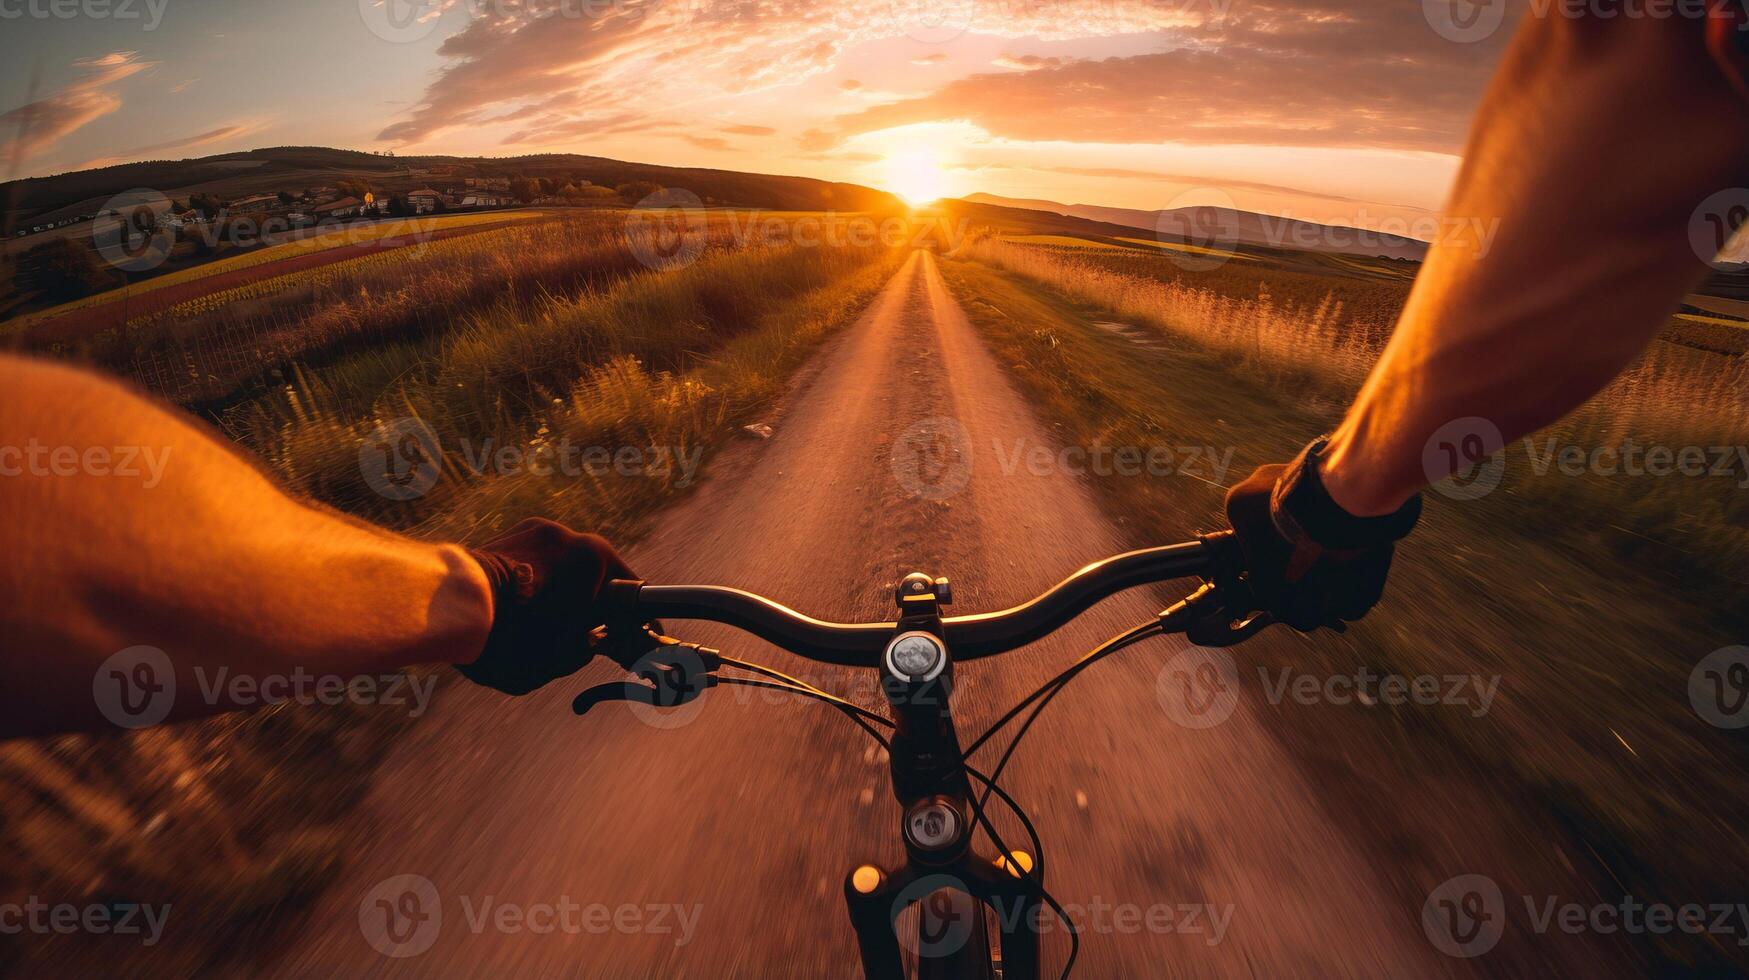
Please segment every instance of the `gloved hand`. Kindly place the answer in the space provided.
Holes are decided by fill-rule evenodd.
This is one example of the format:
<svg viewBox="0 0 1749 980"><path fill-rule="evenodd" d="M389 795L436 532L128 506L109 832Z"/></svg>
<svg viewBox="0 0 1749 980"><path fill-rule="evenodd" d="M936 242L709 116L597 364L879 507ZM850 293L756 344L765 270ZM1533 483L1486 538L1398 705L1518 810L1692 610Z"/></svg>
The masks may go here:
<svg viewBox="0 0 1749 980"><path fill-rule="evenodd" d="M1418 495L1393 514L1360 518L1346 512L1327 495L1318 473L1318 458L1326 439L1315 440L1291 464L1262 466L1228 492L1226 502L1227 516L1243 553L1249 583L1258 605L1278 620L1306 633L1323 626L1342 630L1347 622L1360 619L1377 603L1383 592L1396 541L1407 535L1419 517L1422 503Z"/></svg>
<svg viewBox="0 0 1749 980"><path fill-rule="evenodd" d="M494 598L494 620L482 653L475 661L456 668L472 681L514 695L526 694L553 680L576 672L593 657L591 632L605 623L600 594L608 581L636 577L606 540L594 534L579 534L553 521L532 517L471 553L485 572Z"/></svg>

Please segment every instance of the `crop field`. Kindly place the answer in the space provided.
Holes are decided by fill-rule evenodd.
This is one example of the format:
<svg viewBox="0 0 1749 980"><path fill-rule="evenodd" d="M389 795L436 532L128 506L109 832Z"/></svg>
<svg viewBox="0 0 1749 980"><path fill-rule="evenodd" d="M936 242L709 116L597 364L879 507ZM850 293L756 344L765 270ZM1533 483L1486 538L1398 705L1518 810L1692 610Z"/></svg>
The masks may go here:
<svg viewBox="0 0 1749 980"><path fill-rule="evenodd" d="M436 240L538 218L540 211L508 211L401 219L319 228L294 240L160 275L126 287L104 292L13 319L6 325L8 329L39 329L63 336L87 328L94 323L114 323L158 310L254 276L242 275L261 266L308 267L344 259L347 255L424 245ZM256 276L272 275L272 270L261 270Z"/></svg>

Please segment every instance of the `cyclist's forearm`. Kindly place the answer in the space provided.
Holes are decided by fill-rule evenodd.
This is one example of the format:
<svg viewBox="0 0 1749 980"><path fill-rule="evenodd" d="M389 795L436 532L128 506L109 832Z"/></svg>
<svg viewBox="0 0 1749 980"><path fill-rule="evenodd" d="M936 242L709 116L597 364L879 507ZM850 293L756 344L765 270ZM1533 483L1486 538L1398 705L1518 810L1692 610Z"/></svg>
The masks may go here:
<svg viewBox="0 0 1749 980"><path fill-rule="evenodd" d="M7 598L0 620L0 663L12 680L0 686L0 735L101 725L103 718L93 703L93 678L101 662L121 649L143 645L164 650L177 673L176 716L225 709L225 694L203 697L199 676L357 675L431 661L466 662L478 655L491 622L490 600L483 573L462 549L412 541L300 504L204 429L117 386L78 371L42 362L0 357L0 540L0 586Z"/></svg>
<svg viewBox="0 0 1749 980"><path fill-rule="evenodd" d="M1573 410L1628 365L1707 269L1688 239L1697 206L1713 192L1744 183L1749 165L1749 109L1705 54L1700 21L1569 18L1554 14L1528 18L1482 104L1446 214L1448 233L1430 252L1389 346L1324 454L1324 481L1334 499L1356 514L1388 513L1435 478L1450 454L1423 454L1442 427L1459 419L1485 417L1509 443Z"/></svg>

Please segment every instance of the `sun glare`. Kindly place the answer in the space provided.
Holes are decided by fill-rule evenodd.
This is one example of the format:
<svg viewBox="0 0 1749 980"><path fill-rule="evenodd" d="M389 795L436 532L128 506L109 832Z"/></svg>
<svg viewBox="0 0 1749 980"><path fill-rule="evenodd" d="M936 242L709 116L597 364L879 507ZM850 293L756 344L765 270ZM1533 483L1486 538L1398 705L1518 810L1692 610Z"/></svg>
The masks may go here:
<svg viewBox="0 0 1749 980"><path fill-rule="evenodd" d="M889 155L885 162L885 187L913 206L928 204L948 195L948 181L946 171L937 155L926 149L904 149Z"/></svg>

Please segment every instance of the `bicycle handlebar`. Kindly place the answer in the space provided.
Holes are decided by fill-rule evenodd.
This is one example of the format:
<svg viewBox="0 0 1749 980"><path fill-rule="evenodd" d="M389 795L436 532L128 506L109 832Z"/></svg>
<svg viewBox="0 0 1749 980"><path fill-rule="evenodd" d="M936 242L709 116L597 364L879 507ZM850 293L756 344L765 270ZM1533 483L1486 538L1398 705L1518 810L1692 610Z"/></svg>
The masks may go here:
<svg viewBox="0 0 1749 980"><path fill-rule="evenodd" d="M1190 542L1132 551L1086 565L1043 594L1026 603L1002 611L944 618L945 639L956 660L979 659L1024 646L1058 629L1091 606L1117 592L1140 585L1202 575L1210 571L1225 533ZM820 621L764 597L733 588L705 586L659 586L624 582L627 593L618 597L646 619L711 620L735 627L811 660L840 666L874 667L897 626L895 622L849 624Z"/></svg>

